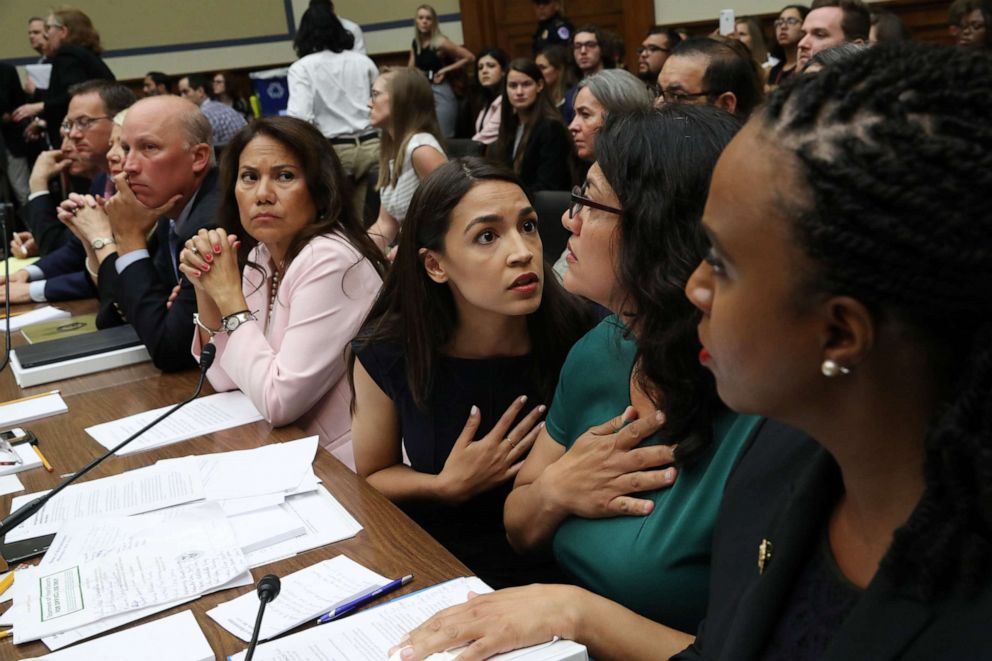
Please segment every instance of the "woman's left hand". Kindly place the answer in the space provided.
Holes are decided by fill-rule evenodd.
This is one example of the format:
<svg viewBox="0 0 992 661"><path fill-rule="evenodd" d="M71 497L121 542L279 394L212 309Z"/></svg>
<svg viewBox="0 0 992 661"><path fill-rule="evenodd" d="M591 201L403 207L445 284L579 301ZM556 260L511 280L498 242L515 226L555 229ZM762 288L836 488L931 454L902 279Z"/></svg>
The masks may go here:
<svg viewBox="0 0 992 661"><path fill-rule="evenodd" d="M241 276L237 261L236 247L239 243L235 235L228 235L224 229L202 229L187 241L180 255L179 268L195 286L209 296L216 304L222 315L231 314L245 309L246 305L241 284Z"/></svg>
<svg viewBox="0 0 992 661"><path fill-rule="evenodd" d="M41 113L44 108L44 102L33 103L23 104L14 111L11 117L12 121L17 122L33 117Z"/></svg>
<svg viewBox="0 0 992 661"><path fill-rule="evenodd" d="M441 71L437 71L434 75L432 80L434 84L439 84L443 82L445 78L445 73Z"/></svg>
<svg viewBox="0 0 992 661"><path fill-rule="evenodd" d="M426 658L433 653L467 645L457 657L459 661L473 661L485 659L496 654L547 642L555 637L575 639L576 605L579 601L577 589L571 586L536 584L523 587L505 589L477 596L471 593L468 602L441 611L409 633L391 652L399 649L401 661L413 661Z"/></svg>

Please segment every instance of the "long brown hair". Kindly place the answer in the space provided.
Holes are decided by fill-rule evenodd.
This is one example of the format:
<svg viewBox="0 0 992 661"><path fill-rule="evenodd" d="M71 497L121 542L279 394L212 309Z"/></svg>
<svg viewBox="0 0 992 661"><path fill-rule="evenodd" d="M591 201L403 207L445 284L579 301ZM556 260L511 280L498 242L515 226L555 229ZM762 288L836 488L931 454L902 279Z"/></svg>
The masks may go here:
<svg viewBox="0 0 992 661"><path fill-rule="evenodd" d="M389 186L395 186L402 172L405 151L410 138L417 133L431 133L443 147L444 143L436 115L433 94L430 84L422 73L414 68L400 67L393 68L385 67L379 75L385 82L390 104L390 129L382 131L380 146L379 171L377 189ZM390 161L394 162L392 172L389 167Z"/></svg>
<svg viewBox="0 0 992 661"><path fill-rule="evenodd" d="M66 6L51 10L51 15L57 20L59 24L67 29L66 42L84 47L99 55L103 50L99 34L88 15L76 8Z"/></svg>
<svg viewBox="0 0 992 661"><path fill-rule="evenodd" d="M515 108L510 104L506 79L503 86L503 97L501 107L501 121L498 137L492 150L492 156L501 162L512 165L515 172L519 174L525 151L534 128L543 118L562 123L562 117L550 100L546 87L539 92L530 113L530 118L524 126L522 137L514 155L514 146L517 129L520 124L520 120ZM544 85L543 76L533 59L520 58L512 60L506 71L505 80L511 71L522 73L532 79L538 85Z"/></svg>
<svg viewBox="0 0 992 661"><path fill-rule="evenodd" d="M315 236L338 233L381 273L385 272L387 264L382 253L369 237L351 202L351 185L335 152L320 132L309 123L290 117L263 117L255 120L236 134L226 146L221 159L218 187L222 194L218 212L221 228L242 238L238 254L239 265L265 273L264 269L248 259L248 254L259 242L243 231L235 190L241 153L254 138L261 136L272 138L289 150L299 159L309 192L317 211L316 217L292 240L286 254L284 269Z"/></svg>

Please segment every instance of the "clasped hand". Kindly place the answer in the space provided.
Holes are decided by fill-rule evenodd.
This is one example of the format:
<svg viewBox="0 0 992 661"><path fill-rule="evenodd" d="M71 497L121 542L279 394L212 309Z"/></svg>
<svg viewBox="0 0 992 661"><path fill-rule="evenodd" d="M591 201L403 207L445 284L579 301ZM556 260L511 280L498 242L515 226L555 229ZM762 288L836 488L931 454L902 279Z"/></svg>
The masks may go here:
<svg viewBox="0 0 992 661"><path fill-rule="evenodd" d="M241 276L237 260L237 248L240 244L235 234L228 234L224 229L200 229L198 233L187 241L180 255L179 269L192 283L196 289L210 297L222 311L229 306L221 304L226 301L233 301L233 306L237 307L243 299Z"/></svg>
<svg viewBox="0 0 992 661"><path fill-rule="evenodd" d="M538 422L546 407L542 405L536 407L529 413L510 431L511 425L525 405L527 398L523 396L517 398L507 409L490 432L478 441L474 440L481 421L480 409L473 406L463 431L456 440L439 476L443 497L450 502L462 502L513 478L519 470L523 460L544 424Z"/></svg>
<svg viewBox="0 0 992 661"><path fill-rule="evenodd" d="M664 416L659 410L644 419L636 419L637 413L629 406L621 415L603 424L591 428L576 440L570 449L546 468L537 480L545 497L569 514L590 518L601 518L623 515L642 516L651 513L654 504L652 500L634 497L630 494L652 491L671 485L676 477L676 469L670 465L674 462L674 446L661 445L637 447L639 443L659 430L664 424Z"/></svg>
<svg viewBox="0 0 992 661"><path fill-rule="evenodd" d="M109 238L112 234L110 220L104 208L105 202L101 196L72 194L61 203L57 211L58 219L85 245L90 245L96 238Z"/></svg>

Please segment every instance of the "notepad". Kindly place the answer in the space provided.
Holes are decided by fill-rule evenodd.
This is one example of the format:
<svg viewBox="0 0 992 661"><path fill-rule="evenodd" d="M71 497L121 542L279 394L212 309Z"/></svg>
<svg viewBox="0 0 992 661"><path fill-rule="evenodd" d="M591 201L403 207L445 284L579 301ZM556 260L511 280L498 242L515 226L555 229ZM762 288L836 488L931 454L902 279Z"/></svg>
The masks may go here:
<svg viewBox="0 0 992 661"><path fill-rule="evenodd" d="M20 425L30 421L68 412L68 406L56 390L43 396L37 397L29 397L0 404L0 427L8 428Z"/></svg>
<svg viewBox="0 0 992 661"><path fill-rule="evenodd" d="M50 306L46 306L25 313L14 315L12 314L10 318L10 332L18 331L27 326L57 319L70 318L70 312ZM6 331L6 320L0 315L0 326Z"/></svg>

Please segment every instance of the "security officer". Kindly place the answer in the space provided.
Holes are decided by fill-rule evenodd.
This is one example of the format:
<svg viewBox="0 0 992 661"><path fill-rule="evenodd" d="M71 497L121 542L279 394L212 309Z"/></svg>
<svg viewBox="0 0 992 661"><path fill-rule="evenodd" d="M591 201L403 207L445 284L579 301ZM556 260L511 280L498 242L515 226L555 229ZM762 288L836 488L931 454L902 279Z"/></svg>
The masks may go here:
<svg viewBox="0 0 992 661"><path fill-rule="evenodd" d="M574 26L561 15L561 3L557 0L533 0L536 16L539 22L533 37L533 54L535 58L547 45L558 44L568 45L574 33Z"/></svg>

